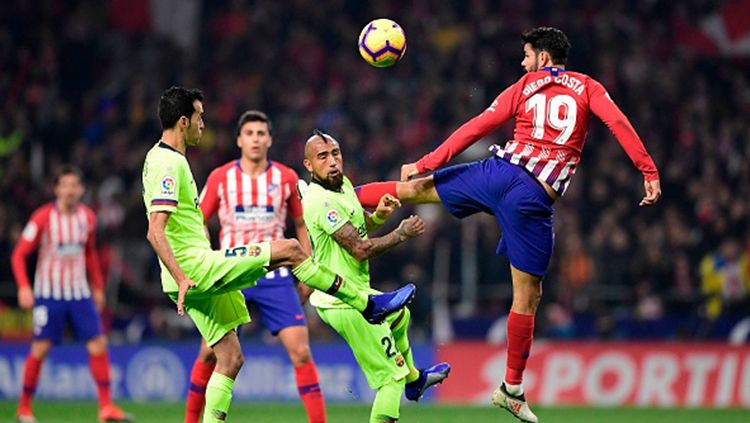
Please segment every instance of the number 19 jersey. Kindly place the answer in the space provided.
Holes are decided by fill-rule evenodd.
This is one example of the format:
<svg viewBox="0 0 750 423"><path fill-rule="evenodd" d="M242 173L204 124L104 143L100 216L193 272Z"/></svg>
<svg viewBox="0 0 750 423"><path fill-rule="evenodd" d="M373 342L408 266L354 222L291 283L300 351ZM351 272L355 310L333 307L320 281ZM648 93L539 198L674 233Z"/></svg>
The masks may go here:
<svg viewBox="0 0 750 423"><path fill-rule="evenodd" d="M477 140L511 119L516 118L513 138L502 147L493 145L492 151L502 159L526 169L538 179L544 181L559 195L563 195L579 163L587 132L589 119L592 113L601 119L615 136L635 165L644 175L647 180L659 179L656 167L629 121L614 103L602 85L587 75L549 66L536 72L529 72L501 93L486 110L465 124L451 135L440 147L417 162L417 169L421 172L437 169Z"/></svg>

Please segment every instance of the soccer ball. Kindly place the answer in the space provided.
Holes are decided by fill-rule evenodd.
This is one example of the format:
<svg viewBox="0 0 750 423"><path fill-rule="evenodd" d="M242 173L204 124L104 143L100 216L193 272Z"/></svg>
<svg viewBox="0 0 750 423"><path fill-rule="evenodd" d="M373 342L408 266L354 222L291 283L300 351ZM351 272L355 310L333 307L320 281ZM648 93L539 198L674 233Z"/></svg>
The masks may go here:
<svg viewBox="0 0 750 423"><path fill-rule="evenodd" d="M360 34L358 43L361 56L371 65L380 68L388 67L393 65L402 57L406 50L406 38L403 29L395 22L389 19L383 18L374 20L366 25L363 29Z"/></svg>

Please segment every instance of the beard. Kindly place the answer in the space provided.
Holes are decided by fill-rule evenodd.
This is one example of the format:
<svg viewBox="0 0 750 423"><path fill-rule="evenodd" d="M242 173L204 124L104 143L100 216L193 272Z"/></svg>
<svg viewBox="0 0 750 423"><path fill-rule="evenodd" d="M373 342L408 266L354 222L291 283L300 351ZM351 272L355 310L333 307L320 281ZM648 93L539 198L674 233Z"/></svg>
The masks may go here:
<svg viewBox="0 0 750 423"><path fill-rule="evenodd" d="M329 176L326 178L320 178L316 177L317 182L325 188L325 189L333 191L339 191L343 183L343 173L339 173L333 176Z"/></svg>

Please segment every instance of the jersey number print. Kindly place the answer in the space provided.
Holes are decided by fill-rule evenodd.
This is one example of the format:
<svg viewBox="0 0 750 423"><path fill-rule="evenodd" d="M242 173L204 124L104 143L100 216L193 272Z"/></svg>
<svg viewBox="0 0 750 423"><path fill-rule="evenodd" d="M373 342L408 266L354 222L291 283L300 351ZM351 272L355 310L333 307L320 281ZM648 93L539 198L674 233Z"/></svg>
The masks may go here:
<svg viewBox="0 0 750 423"><path fill-rule="evenodd" d="M563 144L569 139L573 132L576 124L577 105L574 99L568 95L558 95L551 97L548 102L546 94L535 94L527 100L525 108L526 112L533 110L533 129L531 136L536 139L543 139L546 125L557 131L560 131L558 136L554 140L554 144Z"/></svg>

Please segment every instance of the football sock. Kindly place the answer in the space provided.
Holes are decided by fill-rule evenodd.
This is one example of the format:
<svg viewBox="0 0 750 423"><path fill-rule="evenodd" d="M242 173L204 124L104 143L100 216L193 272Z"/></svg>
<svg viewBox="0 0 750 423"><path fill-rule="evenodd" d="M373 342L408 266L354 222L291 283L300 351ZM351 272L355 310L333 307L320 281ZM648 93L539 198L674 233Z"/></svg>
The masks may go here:
<svg viewBox="0 0 750 423"><path fill-rule="evenodd" d="M405 388L405 381L403 378L398 380L391 380L379 388L374 400L370 417L370 423L381 423L397 421L399 416L400 400Z"/></svg>
<svg viewBox="0 0 750 423"><path fill-rule="evenodd" d="M522 383L523 375L529 355L533 338L534 322L534 315L524 315L510 311L507 321L507 362L505 378L506 385L519 385Z"/></svg>
<svg viewBox="0 0 750 423"><path fill-rule="evenodd" d="M190 377L190 383L188 393L184 423L199 423L201 413L205 404L205 394L208 381L215 367L215 363L206 363L196 359L193 366Z"/></svg>
<svg viewBox="0 0 750 423"><path fill-rule="evenodd" d="M318 263L311 258L308 258L296 267L292 269L292 273L301 281L310 287L329 294L341 300L361 312L365 310L368 302L368 294L358 288L330 270L326 267Z"/></svg>
<svg viewBox="0 0 750 423"><path fill-rule="evenodd" d="M234 380L220 373L213 372L208 382L205 395L205 399L206 403L203 415L202 423L220 423L227 420L228 411L231 403Z"/></svg>
<svg viewBox="0 0 750 423"><path fill-rule="evenodd" d="M309 423L326 423L326 416L324 400L319 384L319 380L317 370L314 362L310 361L309 363L295 367L295 374L298 391L302 402L307 414Z"/></svg>
<svg viewBox="0 0 750 423"><path fill-rule="evenodd" d="M101 353L103 354L89 356L89 365L91 373L96 385L99 403L99 407L102 408L112 404L110 389L110 366L107 352Z"/></svg>
<svg viewBox="0 0 750 423"><path fill-rule="evenodd" d="M523 389L521 384L515 385L511 384L505 383L506 392L513 396L519 396L523 394Z"/></svg>
<svg viewBox="0 0 750 423"><path fill-rule="evenodd" d="M366 208L376 208L382 196L386 194L390 194L397 198L396 181L389 181L387 182L379 182L371 183L356 187L355 191L362 206Z"/></svg>
<svg viewBox="0 0 750 423"><path fill-rule="evenodd" d="M23 408L30 409L32 399L36 390L43 361L29 355L25 363L23 374L23 388L19 404L19 408Z"/></svg>
<svg viewBox="0 0 750 423"><path fill-rule="evenodd" d="M392 333L399 351L402 355L410 373L406 377L406 383L413 382L419 378L419 371L414 367L413 357L408 338L408 330L410 319L410 311L405 307L390 324Z"/></svg>

